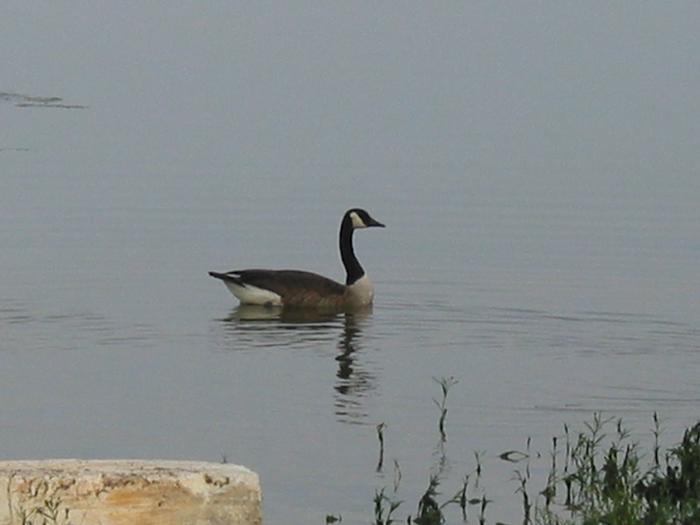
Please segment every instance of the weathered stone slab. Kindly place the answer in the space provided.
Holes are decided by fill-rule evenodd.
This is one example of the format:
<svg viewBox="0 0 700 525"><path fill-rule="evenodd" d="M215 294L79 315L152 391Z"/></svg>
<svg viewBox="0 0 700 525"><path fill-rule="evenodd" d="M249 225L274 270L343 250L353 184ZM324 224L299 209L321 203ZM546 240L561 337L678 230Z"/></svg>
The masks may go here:
<svg viewBox="0 0 700 525"><path fill-rule="evenodd" d="M258 475L242 466L187 461L93 460L33 460L29 461L0 461L0 525L17 525L28 522L70 525L261 525L261 492Z"/></svg>

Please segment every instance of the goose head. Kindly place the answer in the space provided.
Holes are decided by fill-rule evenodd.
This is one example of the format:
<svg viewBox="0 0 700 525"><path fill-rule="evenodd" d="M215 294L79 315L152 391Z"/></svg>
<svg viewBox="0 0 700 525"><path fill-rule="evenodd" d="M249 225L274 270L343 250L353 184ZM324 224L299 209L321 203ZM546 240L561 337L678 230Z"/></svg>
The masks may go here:
<svg viewBox="0 0 700 525"><path fill-rule="evenodd" d="M362 229L370 227L385 227L385 225L377 221L370 216L368 212L360 208L354 208L347 211L344 216L343 222L349 221L353 229Z"/></svg>

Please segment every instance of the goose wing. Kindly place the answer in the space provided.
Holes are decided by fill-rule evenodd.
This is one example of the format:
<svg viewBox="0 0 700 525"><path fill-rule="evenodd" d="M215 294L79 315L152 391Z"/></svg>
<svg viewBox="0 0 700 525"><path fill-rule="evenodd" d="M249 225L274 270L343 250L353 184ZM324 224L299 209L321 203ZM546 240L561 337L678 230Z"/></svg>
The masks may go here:
<svg viewBox="0 0 700 525"><path fill-rule="evenodd" d="M346 287L338 282L312 272L293 270L277 270L250 269L238 271L232 271L222 275L243 286L249 285L271 291L281 296L283 304L290 306L326 305L330 306L339 305L342 301Z"/></svg>

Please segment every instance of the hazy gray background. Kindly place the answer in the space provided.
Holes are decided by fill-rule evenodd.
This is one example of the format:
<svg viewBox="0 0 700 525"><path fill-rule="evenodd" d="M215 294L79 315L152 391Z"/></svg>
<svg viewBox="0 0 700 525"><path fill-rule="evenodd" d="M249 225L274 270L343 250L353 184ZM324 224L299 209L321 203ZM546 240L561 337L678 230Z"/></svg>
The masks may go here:
<svg viewBox="0 0 700 525"><path fill-rule="evenodd" d="M264 3L149 3L138 5L85 2L5 3L2 18L3 90L55 95L91 106L92 141L73 144L84 149L84 169L100 166L106 177L135 166L171 167L173 179L194 163L204 176L264 165L280 171L309 166L332 177L334 167L402 167L406 183L425 177L433 166L460 167L466 176L501 179L513 192L565 198L582 189L608 197L615 192L650 189L663 182L668 192L693 182L698 144L698 86L700 75L697 30L700 7L694 2L669 2L642 5L636 2L455 3ZM3 126L4 139L46 149L50 137L36 137L26 116L24 125ZM108 159L99 145L108 137L115 147ZM352 188L352 180L342 176L337 190ZM385 185L365 191L386 194Z"/></svg>
<svg viewBox="0 0 700 525"><path fill-rule="evenodd" d="M700 4L695 2L267 3L9 2L0 7L0 421L0 455L7 457L183 457L218 461L223 454L262 473L268 523L320 523L325 513L342 512L345 523L367 522L374 488L391 484L391 472L375 474L375 424L388 422L388 458L398 458L404 470L404 500L413 501L426 482L436 438L433 376L454 375L446 494L472 466L472 451L485 449L495 519L518 520L519 501L513 497L512 466L498 463L497 454L534 437L545 451L563 423L578 424L597 410L625 418L643 434L655 409L664 416L670 442L697 419L700 383L700 268L700 98ZM336 236L341 213L350 206L363 206L389 228L357 235L358 253L378 288L374 314L358 321L341 317L309 324L242 323L232 297L205 272L250 266L303 267L342 279ZM61 107L31 97L60 97Z"/></svg>

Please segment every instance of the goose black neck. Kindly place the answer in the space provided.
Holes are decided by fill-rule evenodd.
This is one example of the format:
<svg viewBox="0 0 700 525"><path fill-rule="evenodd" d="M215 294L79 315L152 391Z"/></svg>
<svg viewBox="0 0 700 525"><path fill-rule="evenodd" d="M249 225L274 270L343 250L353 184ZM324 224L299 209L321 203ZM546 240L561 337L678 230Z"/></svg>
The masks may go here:
<svg viewBox="0 0 700 525"><path fill-rule="evenodd" d="M364 270L355 255L353 247L353 230L352 221L348 215L342 221L340 230L339 243L342 262L346 271L346 285L352 284L365 275Z"/></svg>

